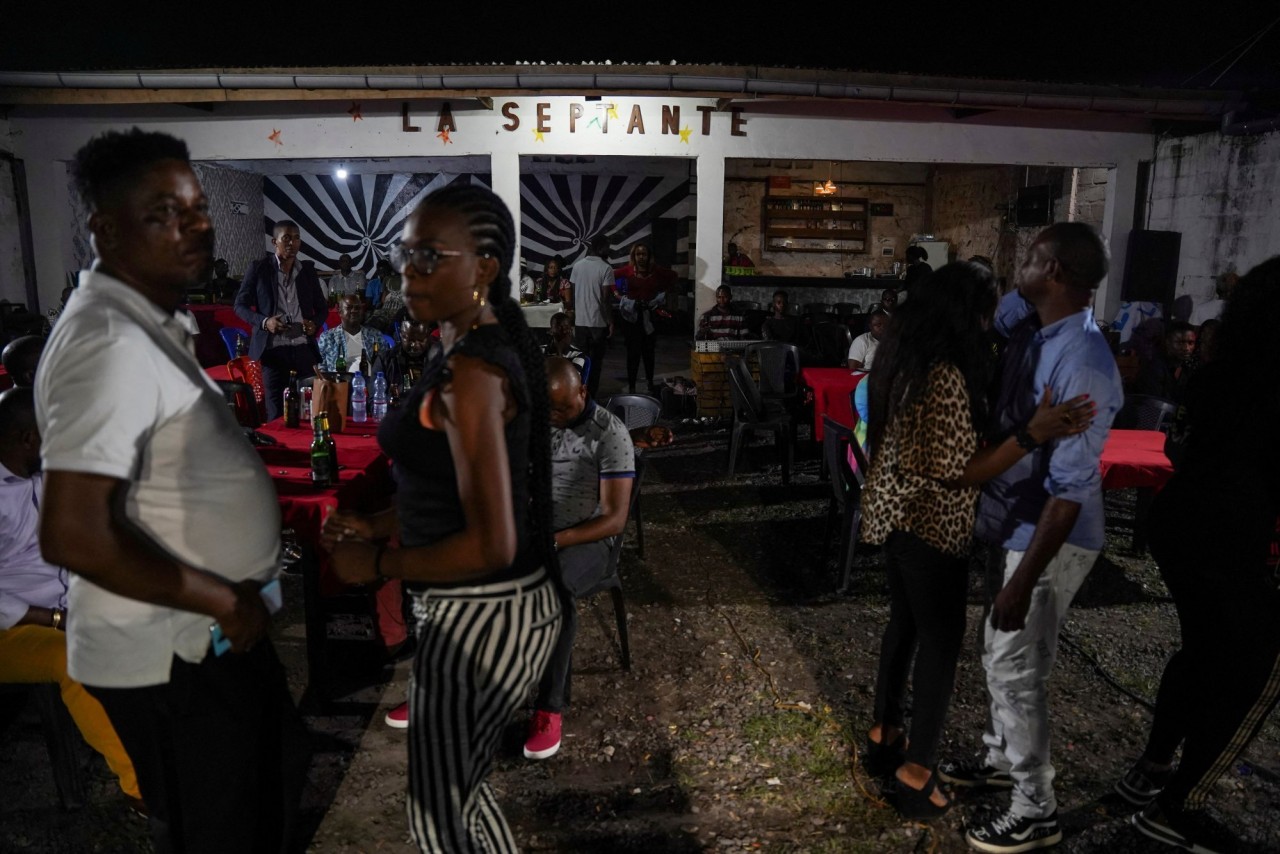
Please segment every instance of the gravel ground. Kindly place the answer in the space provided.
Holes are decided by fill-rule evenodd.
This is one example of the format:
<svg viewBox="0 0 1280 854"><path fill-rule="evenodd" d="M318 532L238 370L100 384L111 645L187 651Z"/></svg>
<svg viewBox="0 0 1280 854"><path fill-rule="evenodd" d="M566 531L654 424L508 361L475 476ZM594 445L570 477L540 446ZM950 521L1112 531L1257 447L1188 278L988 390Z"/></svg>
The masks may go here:
<svg viewBox="0 0 1280 854"><path fill-rule="evenodd" d="M833 556L821 551L829 486L818 481L815 454L798 462L791 487L781 487L771 447L750 447L736 477L724 476L726 433L684 425L678 446L654 456L644 491L646 558L628 548L622 557L634 667L622 672L609 597L584 602L570 709L560 754L535 764L520 758L525 720L512 721L491 780L523 849L550 852L800 852L963 851L963 828L1003 805L999 796L961 796L957 810L932 825L900 821L852 760L870 719L878 646L889 607L875 551L859 555L852 595L837 597ZM1165 851L1132 829L1110 788L1140 750L1150 717L1139 698L1152 699L1164 662L1177 643L1177 617L1150 559L1130 552L1133 495L1109 494L1108 548L1071 614L1051 688L1054 753L1066 852ZM384 727L380 717L403 698L408 665L401 661L321 712L307 706L317 745L305 807L307 850L322 852L411 851L404 816L405 733ZM144 828L119 810L111 782L94 758L92 803L74 814L58 811L38 729L28 713L0 736L0 848L10 852L146 851ZM1241 851L1280 851L1280 727L1272 720L1241 762L1216 787L1213 810L1241 839ZM976 554L967 645L941 753L957 757L978 748L987 697L976 652L982 600ZM296 681L302 674L301 592L290 588L294 605L281 622L277 643Z"/></svg>

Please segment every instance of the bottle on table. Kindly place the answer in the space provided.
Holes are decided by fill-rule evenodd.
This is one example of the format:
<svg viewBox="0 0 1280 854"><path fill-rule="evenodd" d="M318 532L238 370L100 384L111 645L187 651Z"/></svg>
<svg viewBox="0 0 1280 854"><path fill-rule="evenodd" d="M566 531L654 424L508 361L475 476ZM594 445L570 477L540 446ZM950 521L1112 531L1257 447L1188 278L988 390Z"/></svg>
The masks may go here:
<svg viewBox="0 0 1280 854"><path fill-rule="evenodd" d="M340 468L335 441L330 430L330 424L327 412L320 413L320 417L322 433L327 451L329 455L332 475L332 484L336 485L339 481L339 472Z"/></svg>
<svg viewBox="0 0 1280 854"><path fill-rule="evenodd" d="M248 338L244 335L236 335L235 352L235 358L239 358L248 354Z"/></svg>
<svg viewBox="0 0 1280 854"><path fill-rule="evenodd" d="M348 372L348 367L345 353L339 352L335 360L335 372L340 374Z"/></svg>
<svg viewBox="0 0 1280 854"><path fill-rule="evenodd" d="M313 421L313 439L310 449L311 479L314 486L327 487L336 482L336 468L333 464L333 460L326 442L326 433L325 426L327 418L327 414L321 411Z"/></svg>
<svg viewBox="0 0 1280 854"><path fill-rule="evenodd" d="M353 373L350 385L351 393L351 421L358 423L364 423L367 419L366 405L367 401L366 387L362 372L357 371Z"/></svg>
<svg viewBox="0 0 1280 854"><path fill-rule="evenodd" d="M371 416L373 421L379 422L385 418L388 410L388 391L386 378L384 372L378 371L373 381L372 406Z"/></svg>
<svg viewBox="0 0 1280 854"><path fill-rule="evenodd" d="M284 423L286 427L297 428L300 423L300 396L296 371L290 371L288 383L283 390L283 409Z"/></svg>

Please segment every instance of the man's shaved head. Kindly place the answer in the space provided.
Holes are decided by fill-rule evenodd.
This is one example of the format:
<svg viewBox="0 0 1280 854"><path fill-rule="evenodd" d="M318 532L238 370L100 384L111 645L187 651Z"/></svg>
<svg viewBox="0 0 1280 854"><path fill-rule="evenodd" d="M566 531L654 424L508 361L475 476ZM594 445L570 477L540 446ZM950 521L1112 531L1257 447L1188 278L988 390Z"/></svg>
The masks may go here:
<svg viewBox="0 0 1280 854"><path fill-rule="evenodd" d="M548 356L545 361L550 409L550 420L553 427L562 429L581 415L587 404L587 393L578 367L571 361L561 356Z"/></svg>

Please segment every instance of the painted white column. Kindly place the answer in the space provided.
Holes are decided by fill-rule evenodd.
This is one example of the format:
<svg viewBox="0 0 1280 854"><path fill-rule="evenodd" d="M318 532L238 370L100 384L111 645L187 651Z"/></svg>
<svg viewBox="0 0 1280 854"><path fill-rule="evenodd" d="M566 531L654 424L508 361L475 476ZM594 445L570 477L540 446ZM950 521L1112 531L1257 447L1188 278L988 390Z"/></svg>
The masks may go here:
<svg viewBox="0 0 1280 854"><path fill-rule="evenodd" d="M24 161L26 176L33 250L40 307L29 307L33 312L59 306L62 289L64 288L70 255L70 211L66 165L60 160L29 158Z"/></svg>
<svg viewBox="0 0 1280 854"><path fill-rule="evenodd" d="M725 160L723 153L707 153L697 157L696 234L691 270L694 283L694 332L699 316L714 305L716 290L722 282L722 244L724 228Z"/></svg>
<svg viewBox="0 0 1280 854"><path fill-rule="evenodd" d="M1108 176L1101 233L1107 242L1110 253L1110 264L1109 273L1097 290L1094 303L1095 315L1100 320L1110 321L1114 319L1120 307L1124 271L1129 233L1134 226L1133 219L1137 188L1138 160L1132 159L1122 161L1115 167L1108 170Z"/></svg>
<svg viewBox="0 0 1280 854"><path fill-rule="evenodd" d="M491 154L491 169L492 189L507 205L513 218L515 229L512 268L508 273L513 283L513 298L519 299L518 287L520 271L519 267L521 223L520 190L520 157L515 151L502 151Z"/></svg>

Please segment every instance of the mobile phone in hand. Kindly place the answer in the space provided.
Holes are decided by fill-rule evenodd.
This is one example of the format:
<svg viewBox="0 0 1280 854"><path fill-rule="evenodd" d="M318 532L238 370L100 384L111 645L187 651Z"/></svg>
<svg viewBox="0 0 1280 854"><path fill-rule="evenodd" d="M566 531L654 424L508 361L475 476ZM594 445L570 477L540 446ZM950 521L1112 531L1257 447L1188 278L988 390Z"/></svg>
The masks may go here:
<svg viewBox="0 0 1280 854"><path fill-rule="evenodd" d="M269 614L275 614L283 608L282 591L279 579L275 578L261 587L259 593ZM220 625L216 623L210 626L211 644L215 656L221 656L231 648L231 642L224 635Z"/></svg>

